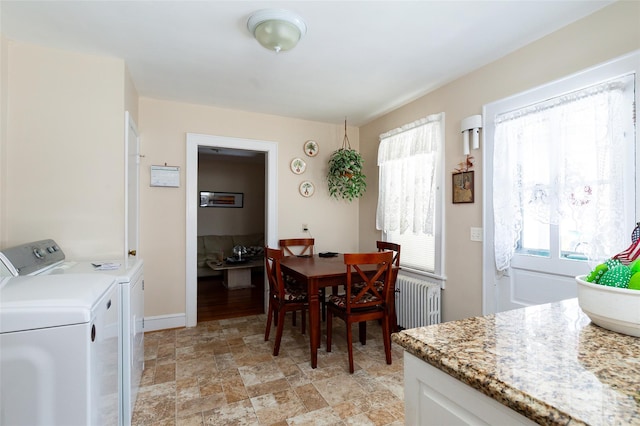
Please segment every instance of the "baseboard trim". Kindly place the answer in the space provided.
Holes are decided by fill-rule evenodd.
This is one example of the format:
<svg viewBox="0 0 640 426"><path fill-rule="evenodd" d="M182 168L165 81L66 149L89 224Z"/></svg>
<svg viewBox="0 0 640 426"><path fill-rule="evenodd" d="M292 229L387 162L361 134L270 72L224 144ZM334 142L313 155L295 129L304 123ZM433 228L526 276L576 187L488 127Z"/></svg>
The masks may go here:
<svg viewBox="0 0 640 426"><path fill-rule="evenodd" d="M174 314L162 315L150 317L145 317L144 322L144 332L148 332L176 328L180 328L185 327L186 323L186 316L183 312L179 314Z"/></svg>

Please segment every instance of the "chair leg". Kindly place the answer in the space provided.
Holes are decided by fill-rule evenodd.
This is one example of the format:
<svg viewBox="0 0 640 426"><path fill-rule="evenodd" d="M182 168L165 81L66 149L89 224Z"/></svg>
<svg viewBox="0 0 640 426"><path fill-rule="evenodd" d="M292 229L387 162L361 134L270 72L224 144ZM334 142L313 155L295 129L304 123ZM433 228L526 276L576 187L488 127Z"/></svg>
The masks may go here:
<svg viewBox="0 0 640 426"><path fill-rule="evenodd" d="M390 319L389 317L385 317L382 322L382 326L383 338L385 353L386 363L390 365L392 363L391 352L391 339L389 327Z"/></svg>
<svg viewBox="0 0 640 426"><path fill-rule="evenodd" d="M277 356L279 353L280 344L282 336L283 331L285 311L282 306L278 311L278 323L276 333L276 339L274 345L273 356Z"/></svg>
<svg viewBox="0 0 640 426"><path fill-rule="evenodd" d="M297 321L296 320L297 313L298 312L294 311L292 313L292 324L295 328L296 324Z"/></svg>
<svg viewBox="0 0 640 426"><path fill-rule="evenodd" d="M397 316L395 308L395 290L394 292L394 297L390 307L390 333L393 333L398 332L397 317Z"/></svg>
<svg viewBox="0 0 640 426"><path fill-rule="evenodd" d="M351 328L351 323L347 322L346 321L347 341L348 350L349 366L349 371L351 374L354 373L353 349L352 345L353 341L352 331Z"/></svg>
<svg viewBox="0 0 640 426"><path fill-rule="evenodd" d="M322 321L324 322L326 319L326 290L323 286L323 288L321 288L320 302L321 300L321 309Z"/></svg>
<svg viewBox="0 0 640 426"><path fill-rule="evenodd" d="M304 335L306 332L306 311L304 307L301 310L301 333ZM294 310L294 314L295 316L295 312Z"/></svg>
<svg viewBox="0 0 640 426"><path fill-rule="evenodd" d="M268 310L268 314L264 340L267 341L269 340L270 330L271 329L272 317L274 315L274 311L273 302L272 300L269 301Z"/></svg>
<svg viewBox="0 0 640 426"><path fill-rule="evenodd" d="M327 334L326 341L327 349L326 347L327 352L331 352L332 334L332 318L333 316L331 311L328 311L327 316L326 334Z"/></svg>
<svg viewBox="0 0 640 426"><path fill-rule="evenodd" d="M361 344L362 345L366 345L366 321L363 321L359 323L359 340Z"/></svg>

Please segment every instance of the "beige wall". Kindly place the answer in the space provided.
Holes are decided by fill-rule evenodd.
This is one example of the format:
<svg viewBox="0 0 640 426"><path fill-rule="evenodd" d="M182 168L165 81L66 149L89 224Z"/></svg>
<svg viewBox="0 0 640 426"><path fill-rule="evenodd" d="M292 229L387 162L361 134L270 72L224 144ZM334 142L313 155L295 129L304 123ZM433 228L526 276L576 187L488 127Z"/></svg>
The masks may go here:
<svg viewBox="0 0 640 426"><path fill-rule="evenodd" d="M142 97L139 103L142 162L141 167L141 255L145 262L145 316L157 316L185 313L186 194L184 184L186 161L186 133L192 133L270 141L278 143L278 237L305 237L301 229L302 222L308 224L318 251L354 251L358 249L358 203L347 203L329 198L326 186L326 166L330 153L342 145L343 123L328 124L261 114L242 112L219 108L151 99ZM165 188L149 187L149 166L166 164L181 167L181 188ZM304 180L311 180L316 186L316 194L307 199L298 194L298 185ZM304 158L308 166L303 175L294 175L290 170L290 161L296 157ZM315 157L306 157L303 151L304 142L311 139L319 143L319 154ZM358 148L358 129L348 128L348 136L353 147Z"/></svg>
<svg viewBox="0 0 640 426"><path fill-rule="evenodd" d="M138 121L138 104L139 96L135 86L131 78L128 68L125 67L124 91L125 111L129 111L132 119L137 125Z"/></svg>
<svg viewBox="0 0 640 426"><path fill-rule="evenodd" d="M443 293L443 320L448 321L482 314L482 243L469 241L470 227L482 227L482 150L472 151L475 160L476 200L474 204L451 204L451 174L457 164L463 160L460 126L461 120L468 116L482 113L482 105L565 76L640 48L640 2L618 2L594 14L445 86L360 128L360 147L367 160L367 175L374 176L379 134L433 113L446 112L445 179L445 223L446 289ZM377 189L371 179L370 189L360 204L360 248L371 246L379 234L375 229L375 218L370 212L375 211Z"/></svg>
<svg viewBox="0 0 640 426"><path fill-rule="evenodd" d="M208 155L199 155L198 170L198 191L221 192L237 192L243 194L243 208L226 208L210 207L197 209L198 220L197 235L234 235L258 233L265 233L265 159L264 154L257 159L248 160L243 157Z"/></svg>
<svg viewBox="0 0 640 426"><path fill-rule="evenodd" d="M122 255L124 244L124 63L119 59L91 56L50 49L28 44L8 41L8 117L4 144L6 186L3 190L2 199L6 213L2 224L4 232L3 245L12 245L49 237L57 241L71 260L88 256L113 257Z"/></svg>
<svg viewBox="0 0 640 426"><path fill-rule="evenodd" d="M6 226L7 220L4 197L1 194L5 194L7 186L6 163L7 132L8 90L8 46L6 38L0 34L0 248L4 246L6 242Z"/></svg>

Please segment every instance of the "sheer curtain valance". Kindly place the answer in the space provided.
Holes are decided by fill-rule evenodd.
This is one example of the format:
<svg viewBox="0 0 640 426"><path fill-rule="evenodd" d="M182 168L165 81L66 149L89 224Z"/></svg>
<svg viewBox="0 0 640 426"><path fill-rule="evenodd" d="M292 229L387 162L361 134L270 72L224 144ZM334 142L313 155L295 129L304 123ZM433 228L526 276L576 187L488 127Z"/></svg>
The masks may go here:
<svg viewBox="0 0 640 426"><path fill-rule="evenodd" d="M434 231L434 213L436 201L436 177L438 161L442 147L444 113L434 114L381 135L378 155L379 177L379 195L376 218L377 229L387 232L398 231L402 234L408 231L418 234L432 235Z"/></svg>
<svg viewBox="0 0 640 426"><path fill-rule="evenodd" d="M630 130L626 124L633 105L633 75L629 75L510 112L496 116L493 167L493 203L495 227L495 259L498 272L507 269L516 250L523 225L523 216L534 217L541 223L560 225L566 217L580 224L580 229L585 231L580 240L587 248L590 259L608 258L629 232L624 227L625 212L631 208L625 200L625 167L621 166L631 154L625 140Z"/></svg>

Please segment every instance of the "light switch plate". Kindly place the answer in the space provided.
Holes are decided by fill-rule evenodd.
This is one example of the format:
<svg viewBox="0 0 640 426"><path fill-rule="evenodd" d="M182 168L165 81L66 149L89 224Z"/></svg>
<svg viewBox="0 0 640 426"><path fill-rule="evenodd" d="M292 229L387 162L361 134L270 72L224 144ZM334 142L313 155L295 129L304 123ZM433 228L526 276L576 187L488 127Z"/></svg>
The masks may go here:
<svg viewBox="0 0 640 426"><path fill-rule="evenodd" d="M476 241L481 242L482 240L482 235L483 229L481 228L475 227L471 227L470 230L470 237L471 241Z"/></svg>

